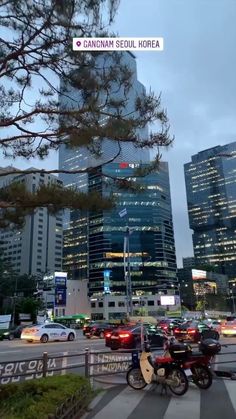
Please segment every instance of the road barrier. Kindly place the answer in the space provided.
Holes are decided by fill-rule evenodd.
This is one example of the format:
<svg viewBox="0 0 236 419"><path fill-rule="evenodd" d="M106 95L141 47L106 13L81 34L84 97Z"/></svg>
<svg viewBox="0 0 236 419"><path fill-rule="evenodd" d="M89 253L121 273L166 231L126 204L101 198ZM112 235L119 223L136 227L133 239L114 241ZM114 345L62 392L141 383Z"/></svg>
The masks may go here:
<svg viewBox="0 0 236 419"><path fill-rule="evenodd" d="M19 360L12 362L4 362L0 363L0 384L5 384L49 376L56 374L64 374L68 371L82 369L82 372L86 377L95 379L100 376L105 376L124 373L129 369L130 365L137 361L139 352L137 349L129 350L122 350L113 352L109 351L91 351L87 348L84 352L80 352L71 354L64 354L56 356L51 356L45 351L41 357L24 360ZM236 367L229 368L229 371L223 371L215 367L228 364L236 364L236 358L229 361L219 361L212 363L215 373L218 377L222 377L236 379ZM217 356L221 357L225 355L236 355L236 351L231 352L220 352ZM162 349L153 347L153 351L162 353ZM236 346L236 344L221 345L227 347ZM78 359L74 362L77 357Z"/></svg>

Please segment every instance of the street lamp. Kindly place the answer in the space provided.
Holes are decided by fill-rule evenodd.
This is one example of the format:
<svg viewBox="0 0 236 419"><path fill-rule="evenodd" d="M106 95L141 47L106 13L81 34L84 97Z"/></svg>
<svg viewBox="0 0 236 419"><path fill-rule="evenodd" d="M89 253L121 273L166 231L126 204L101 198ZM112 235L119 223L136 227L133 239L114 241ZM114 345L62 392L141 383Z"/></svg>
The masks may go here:
<svg viewBox="0 0 236 419"><path fill-rule="evenodd" d="M231 294L232 294L230 298L232 298L233 304L233 312L234 314L236 310L235 309L235 303L233 290L231 288L230 293ZM234 284L233 284L234 286L236 285Z"/></svg>

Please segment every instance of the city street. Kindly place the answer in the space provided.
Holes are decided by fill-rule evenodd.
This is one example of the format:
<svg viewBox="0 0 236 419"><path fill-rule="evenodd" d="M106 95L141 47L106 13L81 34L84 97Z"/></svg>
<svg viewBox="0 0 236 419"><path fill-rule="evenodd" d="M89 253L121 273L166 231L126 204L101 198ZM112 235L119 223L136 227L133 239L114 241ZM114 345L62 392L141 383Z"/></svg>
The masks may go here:
<svg viewBox="0 0 236 419"><path fill-rule="evenodd" d="M58 355L66 353L70 353L83 352L87 347L91 350L99 351L108 350L105 346L105 343L103 339L96 338L88 339L82 335L82 331L78 330L77 333L77 337L75 341L71 342L50 342L45 344L39 343L29 343L19 339L16 339L12 341L6 340L0 342L0 362L13 361L41 356L43 352L47 352L50 355ZM220 342L223 346L221 352L223 353L236 352L236 337L225 338L221 337ZM232 355L218 355L218 361L226 361L235 360L234 366L236 366L236 354ZM226 347L223 345L229 345L231 344L235 344L235 346L230 346Z"/></svg>
<svg viewBox="0 0 236 419"><path fill-rule="evenodd" d="M98 382L94 381L96 387L105 389L94 402L93 407L86 416L86 419L102 419L115 414L115 419L142 419L147 413L150 419L155 419L158 417L161 419L209 419L209 411L214 419L234 419L236 415L236 381L219 379L214 380L212 387L206 391L200 390L190 382L189 391L182 397L173 396L169 391L163 395L160 394L160 386L147 386L143 391L137 391L133 390L126 385L125 377L122 373L117 382L117 375L109 376L109 381ZM107 351L103 340L95 338L91 339L87 339L82 335L82 331L78 331L76 340L73 342L54 342L45 344L37 343L30 344L19 339L8 341L8 340L0 342L0 362L9 362L8 366L14 361L18 364L24 364L17 361L40 357L46 351L51 357L55 356L75 354L79 352L83 352L86 348L100 352ZM222 355L218 355L216 362L233 360L234 362L230 364L217 365L214 369L223 370L236 369L236 354L228 354L231 352L236 352L236 337L231 338L221 338L221 345L235 344L235 346L222 347ZM84 366L79 367L78 364L84 364L84 357L71 357L62 362L62 367L77 365L73 370L69 370L77 373L84 374ZM5 376L2 380L6 384L10 379ZM35 365L27 367L34 369ZM110 354L115 355L114 350ZM118 385L119 381L123 383ZM58 367L55 363L54 367ZM66 373L65 369L62 373Z"/></svg>
<svg viewBox="0 0 236 419"><path fill-rule="evenodd" d="M39 343L29 343L19 339L16 339L12 341L6 340L0 342L0 362L13 361L23 360L25 359L42 356L43 352L48 352L49 356L56 355L63 355L72 353L83 352L87 347L91 350L104 350L105 348L104 340L99 339L95 338L91 339L88 339L83 336L82 331L78 331L76 340L72 342L50 342L45 344Z"/></svg>

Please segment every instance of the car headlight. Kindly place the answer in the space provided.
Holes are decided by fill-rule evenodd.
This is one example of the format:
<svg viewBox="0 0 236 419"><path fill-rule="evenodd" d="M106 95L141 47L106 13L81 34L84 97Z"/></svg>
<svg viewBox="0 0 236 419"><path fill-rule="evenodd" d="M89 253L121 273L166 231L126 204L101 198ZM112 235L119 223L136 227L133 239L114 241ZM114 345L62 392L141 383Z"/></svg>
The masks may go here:
<svg viewBox="0 0 236 419"><path fill-rule="evenodd" d="M3 335L5 335L5 336L10 334L8 333L10 332L4 332Z"/></svg>

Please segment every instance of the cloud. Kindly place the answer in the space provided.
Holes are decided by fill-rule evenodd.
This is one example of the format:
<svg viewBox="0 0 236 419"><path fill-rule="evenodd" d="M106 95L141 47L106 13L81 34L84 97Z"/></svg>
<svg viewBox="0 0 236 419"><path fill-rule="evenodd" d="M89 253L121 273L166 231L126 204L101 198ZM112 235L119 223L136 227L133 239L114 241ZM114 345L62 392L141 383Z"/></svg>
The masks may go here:
<svg viewBox="0 0 236 419"><path fill-rule="evenodd" d="M235 50L236 28L236 0L190 0L131 0L127 1L123 0L120 6L118 17L115 24L120 36L164 36L164 52L140 52L136 54L139 79L147 87L151 86L156 93L162 91L162 104L167 108L171 126L171 131L175 136L175 143L168 153L163 153L163 158L169 161L171 190L177 252L179 263L182 256L191 256L191 233L188 226L187 208L184 181L183 164L191 160L191 155L219 144L225 144L236 140L236 121L235 117L236 103L236 59Z"/></svg>

